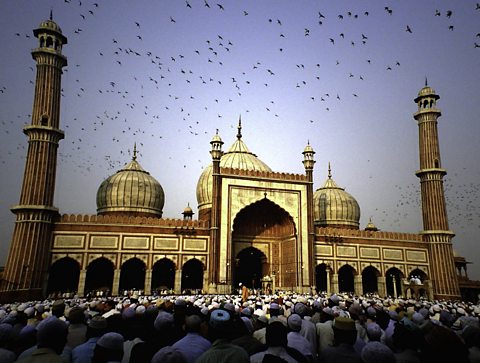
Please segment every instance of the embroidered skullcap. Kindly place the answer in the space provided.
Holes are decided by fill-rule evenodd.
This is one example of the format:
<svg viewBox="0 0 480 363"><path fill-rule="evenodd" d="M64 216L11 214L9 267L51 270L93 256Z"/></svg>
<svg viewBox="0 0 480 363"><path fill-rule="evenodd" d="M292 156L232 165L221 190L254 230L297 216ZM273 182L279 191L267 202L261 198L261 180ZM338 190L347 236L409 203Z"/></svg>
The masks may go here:
<svg viewBox="0 0 480 363"><path fill-rule="evenodd" d="M159 311L154 323L154 326L156 330L161 331L170 329L174 324L174 319L173 315L167 312L163 311Z"/></svg>
<svg viewBox="0 0 480 363"><path fill-rule="evenodd" d="M334 320L333 327L338 330L348 331L352 331L356 330L355 323L353 319L346 317L336 317Z"/></svg>
<svg viewBox="0 0 480 363"><path fill-rule="evenodd" d="M366 326L366 332L368 337L370 341L380 341L380 340L382 333L381 327L376 323L375 323L371 322L373 323L368 323Z"/></svg>
<svg viewBox="0 0 480 363"><path fill-rule="evenodd" d="M366 344L363 348L361 354L361 358L364 363L395 363L395 356L391 349L387 346L377 341L371 341Z"/></svg>
<svg viewBox="0 0 480 363"><path fill-rule="evenodd" d="M99 340L98 340L96 344L101 347L111 350L119 351L123 351L123 345L124 341L123 336L117 333L113 332L109 332L101 336Z"/></svg>
<svg viewBox="0 0 480 363"><path fill-rule="evenodd" d="M187 361L185 357L182 352L178 349L170 346L168 346L161 348L153 357L150 363L187 363Z"/></svg>
<svg viewBox="0 0 480 363"><path fill-rule="evenodd" d="M301 316L295 313L289 316L287 320L288 327L293 331L298 332L301 330L302 323L302 319Z"/></svg>

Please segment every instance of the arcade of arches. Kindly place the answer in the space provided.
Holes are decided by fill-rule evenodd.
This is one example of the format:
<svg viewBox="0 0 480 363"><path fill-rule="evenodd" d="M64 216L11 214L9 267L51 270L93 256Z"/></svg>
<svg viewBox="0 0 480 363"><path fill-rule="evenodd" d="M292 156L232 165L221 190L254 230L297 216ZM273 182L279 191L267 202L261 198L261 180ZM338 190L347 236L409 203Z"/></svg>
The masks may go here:
<svg viewBox="0 0 480 363"><path fill-rule="evenodd" d="M153 294L165 291L178 293L195 290L202 290L204 283L204 264L199 260L194 258L187 261L183 264L182 269L177 269L175 263L167 258L163 258L154 263L152 270L148 270L144 262L137 258L131 258L125 261L119 269L115 269L113 262L104 257L97 258L90 263L85 270L81 270L78 262L69 257L63 257L53 263L50 269L47 290L47 294L53 294L67 292L77 292L82 295L91 293L104 292L116 295L125 291L135 290Z"/></svg>
<svg viewBox="0 0 480 363"><path fill-rule="evenodd" d="M406 279L403 273L397 268L393 267L387 270L383 277L379 270L373 266L366 266L359 275L352 266L346 264L339 268L338 273L334 273L328 264L322 263L316 266L315 273L316 290L319 292L325 292L329 293L335 291L349 293L354 293L358 295L373 293L383 296L389 296L396 297L401 296L408 297L427 297L429 286L428 276L421 270L417 268L410 272L408 279Z"/></svg>
<svg viewBox="0 0 480 363"><path fill-rule="evenodd" d="M296 230L292 217L283 209L265 197L241 210L237 215L233 223L232 242L232 266L233 284L237 287L241 283L250 288L257 288L261 286L261 279L266 276L275 277L276 288L292 289L297 283Z"/></svg>

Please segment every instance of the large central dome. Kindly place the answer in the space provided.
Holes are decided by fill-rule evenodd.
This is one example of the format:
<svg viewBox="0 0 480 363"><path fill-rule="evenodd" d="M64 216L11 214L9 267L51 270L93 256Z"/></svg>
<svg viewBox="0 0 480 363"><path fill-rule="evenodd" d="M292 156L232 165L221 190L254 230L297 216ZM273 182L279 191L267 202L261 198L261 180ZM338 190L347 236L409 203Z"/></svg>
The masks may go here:
<svg viewBox="0 0 480 363"><path fill-rule="evenodd" d="M248 148L242 139L241 128L241 124L239 122L237 138L228 151L223 154L220 161L220 168L230 168L254 171L260 171L271 172L272 170L252 152ZM211 163L202 173L197 184L196 192L199 211L207 208L211 208L212 198L212 181L213 183L212 172L213 167ZM220 136L216 135L214 136L218 138Z"/></svg>
<svg viewBox="0 0 480 363"><path fill-rule="evenodd" d="M140 166L136 159L136 151L131 162L122 169L102 182L97 192L97 214L114 214L161 217L164 204L164 192L162 187L159 182Z"/></svg>

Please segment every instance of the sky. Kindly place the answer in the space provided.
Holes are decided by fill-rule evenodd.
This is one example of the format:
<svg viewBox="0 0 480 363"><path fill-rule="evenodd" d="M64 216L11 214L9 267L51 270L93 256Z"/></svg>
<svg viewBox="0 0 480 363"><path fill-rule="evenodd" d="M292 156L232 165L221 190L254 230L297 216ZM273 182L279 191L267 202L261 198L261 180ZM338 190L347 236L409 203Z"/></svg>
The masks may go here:
<svg viewBox="0 0 480 363"><path fill-rule="evenodd" d="M36 64L29 53L39 44L32 32L53 10L53 17L69 41L62 51L69 61L62 77L61 126L66 138L60 142L54 205L64 214L96 214L96 192L101 182L131 160L134 142L137 146L139 164L161 183L166 195L163 217L178 218L188 203L197 214L196 185L202 170L211 163L209 143L217 129L225 144L224 151L234 142L240 115L244 143L266 164L277 172L304 173L302 152L308 141L315 151L314 189L321 187L327 178L327 165L331 162L333 179L357 200L361 209L360 227L364 229L370 217L381 231L421 232L422 228L419 194L418 128L412 114L418 109L413 100L426 81L440 96L437 106L443 111L438 123L442 164L449 174L444 178L450 229L455 232L454 249L471 262L469 276L480 280L480 250L477 246L480 229L480 142L480 5L474 0L451 1L267 0L163 0L159 1L95 0L1 0L0 5L0 41L3 45L0 65L0 266L6 261L15 219L9 208L19 201L27 144L22 128L31 121Z"/></svg>

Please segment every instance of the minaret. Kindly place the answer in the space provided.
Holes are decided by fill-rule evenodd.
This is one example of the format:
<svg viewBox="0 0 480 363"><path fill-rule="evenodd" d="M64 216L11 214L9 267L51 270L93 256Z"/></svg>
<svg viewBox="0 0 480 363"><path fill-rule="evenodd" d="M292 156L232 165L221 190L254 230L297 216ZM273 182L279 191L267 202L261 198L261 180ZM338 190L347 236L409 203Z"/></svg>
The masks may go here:
<svg viewBox="0 0 480 363"><path fill-rule="evenodd" d="M210 143L211 145L211 149L210 153L212 157L213 168L212 173L212 206L211 213L210 234L209 267L210 285L209 287L210 293L216 293L216 286L219 282L220 258L220 222L221 186L220 165L220 161L223 154L222 148L223 142L220 137L217 131ZM239 134L240 132L240 125L239 127Z"/></svg>
<svg viewBox="0 0 480 363"><path fill-rule="evenodd" d="M43 22L32 32L39 42L38 47L32 50L31 54L37 65L35 89L31 124L24 127L24 132L28 139L28 148L19 205L10 208L16 217L11 246L0 289L0 300L7 301L40 299L44 294L50 257L52 225L59 211L53 206L58 146L60 140L64 138L64 133L59 129L62 68L67 65L67 59L62 54L62 46L67 44L67 39L50 15L50 19Z"/></svg>
<svg viewBox="0 0 480 363"><path fill-rule="evenodd" d="M426 85L419 92L414 101L418 104L418 110L414 115L414 119L418 122L419 130L420 169L415 174L420 178L423 224L423 238L429 244L430 258L430 277L432 282L433 294L436 299L452 299L461 298L454 263L452 240L454 233L449 230L443 183L443 178L446 174L446 170L441 167L437 120L442 115L435 102L440 98L430 86Z"/></svg>
<svg viewBox="0 0 480 363"><path fill-rule="evenodd" d="M314 227L313 199L313 174L314 166L315 162L314 157L315 152L309 142L307 142L307 145L302 153L304 157L303 163L308 180L307 191L307 206L308 228L308 248L310 257L308 262L309 264L309 274L308 278L310 286L315 286L314 269L314 259L313 246L315 238Z"/></svg>

